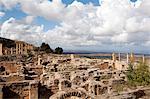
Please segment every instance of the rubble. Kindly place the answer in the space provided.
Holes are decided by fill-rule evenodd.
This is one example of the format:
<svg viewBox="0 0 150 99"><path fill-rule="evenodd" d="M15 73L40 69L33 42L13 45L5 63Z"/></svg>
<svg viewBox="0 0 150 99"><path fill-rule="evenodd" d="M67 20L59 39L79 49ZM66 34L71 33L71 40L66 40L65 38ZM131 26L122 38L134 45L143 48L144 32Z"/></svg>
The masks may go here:
<svg viewBox="0 0 150 99"><path fill-rule="evenodd" d="M40 54L35 53L34 55L30 56L22 52L26 52L25 46L17 42L17 48L18 48L16 56L8 56L8 59L0 59L0 99L14 98L17 99L64 99L68 98L87 99L101 99L99 98L106 99L134 99L142 97L149 94L149 89L137 90L128 91L123 89L122 92L117 92L114 86L116 86L120 84L125 85L126 83L126 77L125 73L128 67L128 63L130 60L135 61L134 56L135 55L131 54L132 58L128 58L129 55L127 54L127 60L122 60L120 56L118 61L114 52L112 55L112 59L92 59L81 57L71 54L64 54L60 55L54 54ZM30 44L29 48L32 49ZM22 50L22 46L24 49ZM0 56L3 57L5 56Z"/></svg>

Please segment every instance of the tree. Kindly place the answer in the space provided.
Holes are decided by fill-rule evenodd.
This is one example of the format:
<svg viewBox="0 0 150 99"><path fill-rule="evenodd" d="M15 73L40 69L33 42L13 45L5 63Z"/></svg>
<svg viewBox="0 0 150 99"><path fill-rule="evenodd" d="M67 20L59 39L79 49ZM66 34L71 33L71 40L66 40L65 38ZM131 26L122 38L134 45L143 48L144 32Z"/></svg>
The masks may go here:
<svg viewBox="0 0 150 99"><path fill-rule="evenodd" d="M144 63L140 62L136 67L138 68L133 68L133 65L129 65L128 72L127 73L128 83L131 85L138 86L138 85L142 86L140 85L144 86L150 84L150 73L148 65Z"/></svg>
<svg viewBox="0 0 150 99"><path fill-rule="evenodd" d="M40 51L45 51L47 53L52 53L53 51L48 44L44 43L42 43L40 47Z"/></svg>
<svg viewBox="0 0 150 99"><path fill-rule="evenodd" d="M55 53L58 54L62 54L63 53L63 49L60 47L58 47L55 49Z"/></svg>

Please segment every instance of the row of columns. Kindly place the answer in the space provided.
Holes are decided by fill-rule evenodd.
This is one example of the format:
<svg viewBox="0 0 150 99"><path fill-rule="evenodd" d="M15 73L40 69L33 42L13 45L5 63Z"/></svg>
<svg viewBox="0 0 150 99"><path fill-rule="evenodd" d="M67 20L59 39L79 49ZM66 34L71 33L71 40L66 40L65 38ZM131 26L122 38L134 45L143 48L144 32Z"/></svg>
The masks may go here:
<svg viewBox="0 0 150 99"><path fill-rule="evenodd" d="M107 87L96 84L94 85L90 85L89 88L89 92L92 94L97 95L104 94L106 91L106 89L108 93L108 88Z"/></svg>
<svg viewBox="0 0 150 99"><path fill-rule="evenodd" d="M16 42L16 48L14 49L15 48L10 48L10 50L6 49L5 48L4 53L5 55L9 54L13 55L12 54L27 54L27 50L33 50L33 46L31 44L27 44L19 42ZM3 55L3 45L4 44L0 43L0 56ZM15 53L14 52L15 50Z"/></svg>
<svg viewBox="0 0 150 99"><path fill-rule="evenodd" d="M126 58L126 62L129 63L129 62L133 63L135 60L134 54L132 53L129 55L127 52ZM115 62L117 60L116 56L117 57L115 53L112 53L112 60ZM119 52L118 55L118 60L121 61L121 54ZM145 56L143 54L142 58L142 62L145 63Z"/></svg>
<svg viewBox="0 0 150 99"><path fill-rule="evenodd" d="M16 46L16 54L27 54L27 50L33 50L32 44L31 46L30 44L18 43L17 41Z"/></svg>

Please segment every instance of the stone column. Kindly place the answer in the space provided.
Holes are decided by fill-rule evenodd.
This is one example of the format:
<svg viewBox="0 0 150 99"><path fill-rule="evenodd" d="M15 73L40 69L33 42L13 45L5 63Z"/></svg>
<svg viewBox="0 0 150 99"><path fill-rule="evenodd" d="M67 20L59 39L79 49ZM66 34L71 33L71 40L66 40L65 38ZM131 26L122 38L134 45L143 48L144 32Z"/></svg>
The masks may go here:
<svg viewBox="0 0 150 99"><path fill-rule="evenodd" d="M19 42L19 54L21 54L21 44Z"/></svg>
<svg viewBox="0 0 150 99"><path fill-rule="evenodd" d="M17 54L20 54L20 43L18 43L18 47L19 53Z"/></svg>
<svg viewBox="0 0 150 99"><path fill-rule="evenodd" d="M23 42L21 48L22 54L24 54L24 46Z"/></svg>
<svg viewBox="0 0 150 99"><path fill-rule="evenodd" d="M95 85L92 85L92 89L94 96L95 94Z"/></svg>
<svg viewBox="0 0 150 99"><path fill-rule="evenodd" d="M100 86L96 85L97 86L97 90L95 91L97 91L97 95L99 95L99 87Z"/></svg>
<svg viewBox="0 0 150 99"><path fill-rule="evenodd" d="M112 55L112 59L114 63L116 60L116 56L114 52Z"/></svg>
<svg viewBox="0 0 150 99"><path fill-rule="evenodd" d="M38 99L38 82L33 81L35 82L30 82L29 87L29 99Z"/></svg>
<svg viewBox="0 0 150 99"><path fill-rule="evenodd" d="M57 63L55 59L54 57L52 62L53 64Z"/></svg>
<svg viewBox="0 0 150 99"><path fill-rule="evenodd" d="M91 93L91 87L89 83L88 86L88 92ZM71 79L72 79L72 78L71 77Z"/></svg>
<svg viewBox="0 0 150 99"><path fill-rule="evenodd" d="M145 63L145 56L143 54L142 59L143 63Z"/></svg>
<svg viewBox="0 0 150 99"><path fill-rule="evenodd" d="M50 62L50 56L47 56L47 61Z"/></svg>
<svg viewBox="0 0 150 99"><path fill-rule="evenodd" d="M74 58L74 55L72 54L71 53L70 57L73 61Z"/></svg>
<svg viewBox="0 0 150 99"><path fill-rule="evenodd" d="M16 54L18 54L18 43L16 43Z"/></svg>
<svg viewBox="0 0 150 99"><path fill-rule="evenodd" d="M25 44L24 49L26 55L27 53L27 44Z"/></svg>
<svg viewBox="0 0 150 99"><path fill-rule="evenodd" d="M130 55L130 62L133 63L134 61L134 54L132 52Z"/></svg>
<svg viewBox="0 0 150 99"><path fill-rule="evenodd" d="M31 50L31 45L29 43L29 50Z"/></svg>
<svg viewBox="0 0 150 99"><path fill-rule="evenodd" d="M46 66L43 66L43 70L42 68L43 74L47 74L46 71Z"/></svg>
<svg viewBox="0 0 150 99"><path fill-rule="evenodd" d="M121 55L122 54L118 53L118 60L121 61Z"/></svg>
<svg viewBox="0 0 150 99"><path fill-rule="evenodd" d="M20 47L20 53L23 54L23 44L21 42Z"/></svg>
<svg viewBox="0 0 150 99"><path fill-rule="evenodd" d="M0 56L3 55L2 50L2 43L0 43Z"/></svg>
<svg viewBox="0 0 150 99"><path fill-rule="evenodd" d="M42 58L38 57L38 65L41 65L41 59Z"/></svg>
<svg viewBox="0 0 150 99"><path fill-rule="evenodd" d="M111 94L112 93L112 89L109 85L108 87L108 94Z"/></svg>
<svg viewBox="0 0 150 99"><path fill-rule="evenodd" d="M126 57L127 59L127 65L129 62L129 57L128 52Z"/></svg>
<svg viewBox="0 0 150 99"><path fill-rule="evenodd" d="M29 43L28 45L28 51L29 49Z"/></svg>
<svg viewBox="0 0 150 99"><path fill-rule="evenodd" d="M7 49L5 49L5 55L9 54L7 53Z"/></svg>
<svg viewBox="0 0 150 99"><path fill-rule="evenodd" d="M33 50L33 46L31 45L30 44L30 49Z"/></svg>
<svg viewBox="0 0 150 99"><path fill-rule="evenodd" d="M58 84L59 90L60 92L62 89L62 83L60 83Z"/></svg>
<svg viewBox="0 0 150 99"><path fill-rule="evenodd" d="M3 90L3 85L0 85L0 99L3 99L3 91L2 88Z"/></svg>
<svg viewBox="0 0 150 99"><path fill-rule="evenodd" d="M72 64L73 63L75 62L74 55L72 53L70 56Z"/></svg>

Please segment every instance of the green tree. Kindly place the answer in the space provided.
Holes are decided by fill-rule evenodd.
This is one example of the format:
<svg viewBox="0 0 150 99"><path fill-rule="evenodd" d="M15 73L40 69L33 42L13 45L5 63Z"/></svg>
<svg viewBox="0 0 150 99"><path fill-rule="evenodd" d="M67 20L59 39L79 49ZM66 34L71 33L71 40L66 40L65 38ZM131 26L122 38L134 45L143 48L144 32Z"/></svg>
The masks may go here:
<svg viewBox="0 0 150 99"><path fill-rule="evenodd" d="M53 51L48 44L44 43L42 43L40 47L40 51L45 51L47 53L53 53Z"/></svg>
<svg viewBox="0 0 150 99"><path fill-rule="evenodd" d="M55 49L55 53L58 54L62 54L63 53L63 49L60 47L58 47Z"/></svg>
<svg viewBox="0 0 150 99"><path fill-rule="evenodd" d="M144 63L140 62L137 66L136 64L136 68L133 68L133 65L129 65L128 72L127 73L128 83L131 85L138 86L139 85L146 86L144 85L149 85L150 83L150 73L148 65Z"/></svg>

